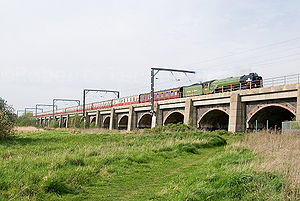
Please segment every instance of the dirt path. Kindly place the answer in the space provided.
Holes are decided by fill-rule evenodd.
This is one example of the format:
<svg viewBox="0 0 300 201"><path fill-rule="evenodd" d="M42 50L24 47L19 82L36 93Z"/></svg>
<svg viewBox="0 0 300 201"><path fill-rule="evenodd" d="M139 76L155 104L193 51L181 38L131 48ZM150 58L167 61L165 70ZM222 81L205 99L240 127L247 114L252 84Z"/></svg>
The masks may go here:
<svg viewBox="0 0 300 201"><path fill-rule="evenodd" d="M15 127L15 131L18 133L29 132L39 132L44 130L39 128L33 127Z"/></svg>

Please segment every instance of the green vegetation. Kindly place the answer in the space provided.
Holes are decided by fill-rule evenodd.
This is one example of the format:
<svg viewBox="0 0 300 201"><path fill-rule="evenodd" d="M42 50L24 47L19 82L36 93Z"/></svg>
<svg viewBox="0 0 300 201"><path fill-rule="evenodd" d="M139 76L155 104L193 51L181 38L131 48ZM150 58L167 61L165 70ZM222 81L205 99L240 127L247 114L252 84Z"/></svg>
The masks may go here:
<svg viewBox="0 0 300 201"><path fill-rule="evenodd" d="M13 122L10 121L9 116L4 113L0 111L0 140L6 139L8 138L14 134L13 130L13 126L14 126Z"/></svg>
<svg viewBox="0 0 300 201"><path fill-rule="evenodd" d="M16 116L13 112L13 108L7 104L7 102L1 98L0 99L0 140L6 139L12 136L14 133L13 129L15 121L16 121Z"/></svg>
<svg viewBox="0 0 300 201"><path fill-rule="evenodd" d="M156 126L155 128L149 129L145 129L145 132L152 133L170 132L182 132L193 131L197 131L197 128L190 126L190 125L178 123L179 124L169 124L165 126Z"/></svg>
<svg viewBox="0 0 300 201"><path fill-rule="evenodd" d="M77 114L75 114L75 116L71 118L70 123L70 127L73 128L81 128L81 117ZM83 124L82 127L83 129Z"/></svg>
<svg viewBox="0 0 300 201"><path fill-rule="evenodd" d="M51 128L59 128L59 121L57 120L51 120L49 126Z"/></svg>
<svg viewBox="0 0 300 201"><path fill-rule="evenodd" d="M27 113L23 115L18 117L16 121L16 125L19 126L38 126L36 119L32 118L33 114L31 113Z"/></svg>
<svg viewBox="0 0 300 201"><path fill-rule="evenodd" d="M14 109L9 105L7 103L4 99L0 98L0 112L4 113L7 117L8 116L9 121L14 123L15 122L17 117L15 113L14 115Z"/></svg>
<svg viewBox="0 0 300 201"><path fill-rule="evenodd" d="M281 189L285 181L282 176L267 172L256 172L248 167L251 161L256 160L256 156L250 151L246 149L227 145L226 140L222 137L213 133L194 131L170 133L163 133L123 134L116 131L99 134L71 134L66 131L57 130L38 133L26 133L20 134L11 140L0 142L0 200L102 200L106 201L125 200L134 200L138 201L149 200L165 201L228 200L284 200ZM234 136L226 135L225 137L231 141L241 136Z"/></svg>

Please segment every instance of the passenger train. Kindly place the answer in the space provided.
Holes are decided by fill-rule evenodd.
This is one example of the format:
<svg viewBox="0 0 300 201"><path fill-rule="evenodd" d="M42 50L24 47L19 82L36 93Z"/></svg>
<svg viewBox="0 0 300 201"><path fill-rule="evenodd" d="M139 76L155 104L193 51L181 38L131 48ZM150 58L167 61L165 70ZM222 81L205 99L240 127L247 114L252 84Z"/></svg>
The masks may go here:
<svg viewBox="0 0 300 201"><path fill-rule="evenodd" d="M154 92L154 100L157 101L186 97L203 95L208 94L225 92L239 90L263 87L263 78L256 73L251 73L248 75L244 75L240 77L231 77L223 79L217 80L213 80L204 82L196 83L192 85L186 86L170 89L159 91ZM128 105L142 103L150 102L150 93L143 94L132 96L92 103L85 105L85 111L94 110L108 108L118 106ZM61 109L55 111L55 115L70 113L83 112L83 105L79 105L81 106L77 106ZM40 117L52 115L52 111L40 113L35 117Z"/></svg>

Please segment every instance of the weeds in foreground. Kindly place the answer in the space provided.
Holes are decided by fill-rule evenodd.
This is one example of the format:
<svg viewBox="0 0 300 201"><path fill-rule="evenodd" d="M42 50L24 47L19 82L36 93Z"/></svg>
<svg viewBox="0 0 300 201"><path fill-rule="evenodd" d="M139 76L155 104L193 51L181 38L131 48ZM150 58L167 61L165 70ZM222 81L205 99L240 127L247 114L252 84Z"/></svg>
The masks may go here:
<svg viewBox="0 0 300 201"><path fill-rule="evenodd" d="M256 169L262 171L271 171L285 175L288 181L286 185L283 186L283 193L285 196L286 200L300 200L300 162L299 158L300 154L300 135L286 135L271 133L273 134L262 132L260 133L254 133L250 134L243 140L237 143L237 145L245 147L254 150L254 152L263 156L259 160L255 160L251 165Z"/></svg>
<svg viewBox="0 0 300 201"><path fill-rule="evenodd" d="M197 131L197 128L194 127L186 124L177 123L179 124L170 124L163 126L156 126L155 128L149 129L145 129L145 132L148 133L154 133L171 132L186 132Z"/></svg>

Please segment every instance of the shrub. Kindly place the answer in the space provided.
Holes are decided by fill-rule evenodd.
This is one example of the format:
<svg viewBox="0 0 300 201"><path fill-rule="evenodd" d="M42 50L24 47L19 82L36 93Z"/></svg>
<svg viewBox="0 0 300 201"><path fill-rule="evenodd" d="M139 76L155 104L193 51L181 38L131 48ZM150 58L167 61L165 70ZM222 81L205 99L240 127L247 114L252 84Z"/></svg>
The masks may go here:
<svg viewBox="0 0 300 201"><path fill-rule="evenodd" d="M232 135L235 133L229 132L231 131L221 130L216 130L211 133L213 133L217 135Z"/></svg>
<svg viewBox="0 0 300 201"><path fill-rule="evenodd" d="M14 124L16 120L16 116L13 112L13 108L10 106L8 106L6 101L1 98L0 99L0 139L5 139L12 135L14 133L13 130Z"/></svg>
<svg viewBox="0 0 300 201"><path fill-rule="evenodd" d="M11 106L10 107L4 99L0 98L0 112L2 112L6 114L10 122L14 122L12 123L16 122L17 117L15 113L14 115L14 110Z"/></svg>
<svg viewBox="0 0 300 201"><path fill-rule="evenodd" d="M91 122L93 123L90 123L89 127L92 128L97 128L97 126L95 122Z"/></svg>
<svg viewBox="0 0 300 201"><path fill-rule="evenodd" d="M50 128L59 128L59 122L55 120L52 120L49 125Z"/></svg>
<svg viewBox="0 0 300 201"><path fill-rule="evenodd" d="M156 133L163 132L183 132L192 131L196 131L197 129L189 125L185 124L177 123L179 124L170 124L163 126L158 126L154 128L148 130L148 132L152 132Z"/></svg>
<svg viewBox="0 0 300 201"><path fill-rule="evenodd" d="M77 113L72 119L71 123L71 127L76 128L80 128L81 127L80 122L81 118Z"/></svg>
<svg viewBox="0 0 300 201"><path fill-rule="evenodd" d="M25 114L17 118L16 125L19 126L37 126L37 123L35 119L31 117L33 116L32 113L28 113L26 114Z"/></svg>
<svg viewBox="0 0 300 201"><path fill-rule="evenodd" d="M0 139L6 139L13 135L14 132L13 131L14 124L13 123L9 117L6 113L0 111Z"/></svg>

